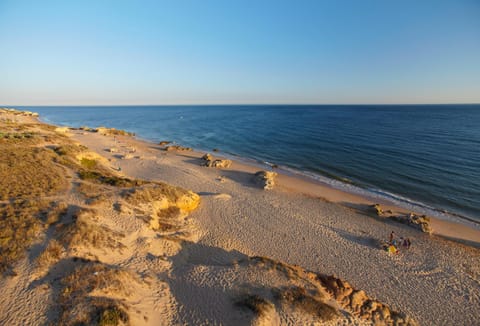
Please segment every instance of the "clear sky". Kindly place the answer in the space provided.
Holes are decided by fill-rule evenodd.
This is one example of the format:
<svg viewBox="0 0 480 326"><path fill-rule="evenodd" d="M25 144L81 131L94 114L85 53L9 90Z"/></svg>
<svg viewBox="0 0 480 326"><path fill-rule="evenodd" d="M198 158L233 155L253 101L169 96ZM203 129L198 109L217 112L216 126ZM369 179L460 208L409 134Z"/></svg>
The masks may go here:
<svg viewBox="0 0 480 326"><path fill-rule="evenodd" d="M0 105L177 104L288 103L480 103L480 0L389 0L273 1L251 0L143 1L138 0L46 1L0 0Z"/></svg>

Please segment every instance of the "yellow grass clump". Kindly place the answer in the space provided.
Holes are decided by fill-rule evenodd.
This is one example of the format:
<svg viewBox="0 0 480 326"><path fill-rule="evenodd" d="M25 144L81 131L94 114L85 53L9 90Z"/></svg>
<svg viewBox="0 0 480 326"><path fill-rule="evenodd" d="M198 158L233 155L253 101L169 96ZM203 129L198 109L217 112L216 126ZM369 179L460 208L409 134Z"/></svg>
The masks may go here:
<svg viewBox="0 0 480 326"><path fill-rule="evenodd" d="M3 146L0 152L0 199L4 200L14 198L28 198L54 195L65 189L67 185L65 178L65 170L53 163L54 156L49 149L33 147Z"/></svg>
<svg viewBox="0 0 480 326"><path fill-rule="evenodd" d="M126 271L96 262L89 262L84 265L78 266L72 273L61 280L62 289L59 298L60 307L62 312L58 321L60 325L129 325L129 317L125 307L120 300L115 299L112 297L125 296L131 295L129 287L135 279L133 275Z"/></svg>
<svg viewBox="0 0 480 326"><path fill-rule="evenodd" d="M57 240L53 239L48 244L45 250L41 253L37 259L37 264L41 267L49 266L59 261L64 252L64 248Z"/></svg>
<svg viewBox="0 0 480 326"><path fill-rule="evenodd" d="M4 272L10 268L15 261L24 256L24 251L36 238L37 233L43 229L46 221L57 220L61 217L55 217L55 214L60 214L64 211L55 210L56 202L48 203L47 201L25 200L18 200L13 202L5 203L0 203L0 272Z"/></svg>

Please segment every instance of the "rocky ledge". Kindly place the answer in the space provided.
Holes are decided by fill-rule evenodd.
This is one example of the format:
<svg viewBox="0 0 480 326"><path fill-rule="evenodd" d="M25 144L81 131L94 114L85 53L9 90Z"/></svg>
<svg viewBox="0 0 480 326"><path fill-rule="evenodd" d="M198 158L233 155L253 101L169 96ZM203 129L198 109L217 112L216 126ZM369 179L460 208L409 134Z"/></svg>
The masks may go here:
<svg viewBox="0 0 480 326"><path fill-rule="evenodd" d="M276 172L266 171L257 171L254 176L256 184L260 185L263 189L268 190L274 189L273 188L275 184L275 179L277 175L277 173Z"/></svg>

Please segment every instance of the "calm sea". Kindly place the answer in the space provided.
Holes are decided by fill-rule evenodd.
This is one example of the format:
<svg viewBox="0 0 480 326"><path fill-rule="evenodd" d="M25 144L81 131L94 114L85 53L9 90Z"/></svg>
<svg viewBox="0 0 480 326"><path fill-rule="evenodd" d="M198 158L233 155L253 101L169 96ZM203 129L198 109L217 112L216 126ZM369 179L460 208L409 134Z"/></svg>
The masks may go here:
<svg viewBox="0 0 480 326"><path fill-rule="evenodd" d="M295 173L304 174L348 191L389 199L408 208L420 208L429 213L444 216L446 211L480 221L480 105L367 105L253 106L129 106L107 107L31 107L25 108L40 113L42 120L56 124L74 126L86 125L92 127L103 125L135 132L139 137L154 141L169 140L201 150L211 150L217 147L224 153L265 162L272 162Z"/></svg>

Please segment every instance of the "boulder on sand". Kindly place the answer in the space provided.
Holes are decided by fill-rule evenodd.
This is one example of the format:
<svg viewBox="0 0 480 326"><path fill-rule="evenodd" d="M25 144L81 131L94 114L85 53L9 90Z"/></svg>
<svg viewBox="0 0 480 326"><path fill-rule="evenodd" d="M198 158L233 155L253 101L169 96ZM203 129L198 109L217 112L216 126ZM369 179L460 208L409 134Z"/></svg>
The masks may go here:
<svg viewBox="0 0 480 326"><path fill-rule="evenodd" d="M273 188L275 184L275 179L277 175L277 173L276 172L266 171L259 171L255 173L255 182L260 185L263 189L268 190L274 189Z"/></svg>
<svg viewBox="0 0 480 326"><path fill-rule="evenodd" d="M380 205L381 204L372 204L374 205L370 205L371 210L378 216L382 216L384 212L383 211Z"/></svg>
<svg viewBox="0 0 480 326"><path fill-rule="evenodd" d="M171 143L171 141L160 141L158 144L161 146L163 146L167 145Z"/></svg>
<svg viewBox="0 0 480 326"><path fill-rule="evenodd" d="M60 133L67 133L69 131L69 127L57 127L55 130L55 132Z"/></svg>
<svg viewBox="0 0 480 326"><path fill-rule="evenodd" d="M422 232L430 234L434 231L433 230L430 225L430 218L424 215L421 216L411 213L407 215L407 223L421 230Z"/></svg>
<svg viewBox="0 0 480 326"><path fill-rule="evenodd" d="M213 160L212 156L208 153L204 154L206 155L203 155L201 159L205 161L209 161Z"/></svg>
<svg viewBox="0 0 480 326"><path fill-rule="evenodd" d="M212 160L206 161L205 166L209 167L220 168L227 168L231 166L232 162L231 160L225 159L215 159L217 160Z"/></svg>
<svg viewBox="0 0 480 326"><path fill-rule="evenodd" d="M166 146L165 149L167 151L192 151L192 148L180 146L181 145L169 145L171 146Z"/></svg>
<svg viewBox="0 0 480 326"><path fill-rule="evenodd" d="M220 168L227 168L231 166L232 162L231 160L225 159L213 159L213 157L208 153L204 154L201 159L203 160L202 166Z"/></svg>

